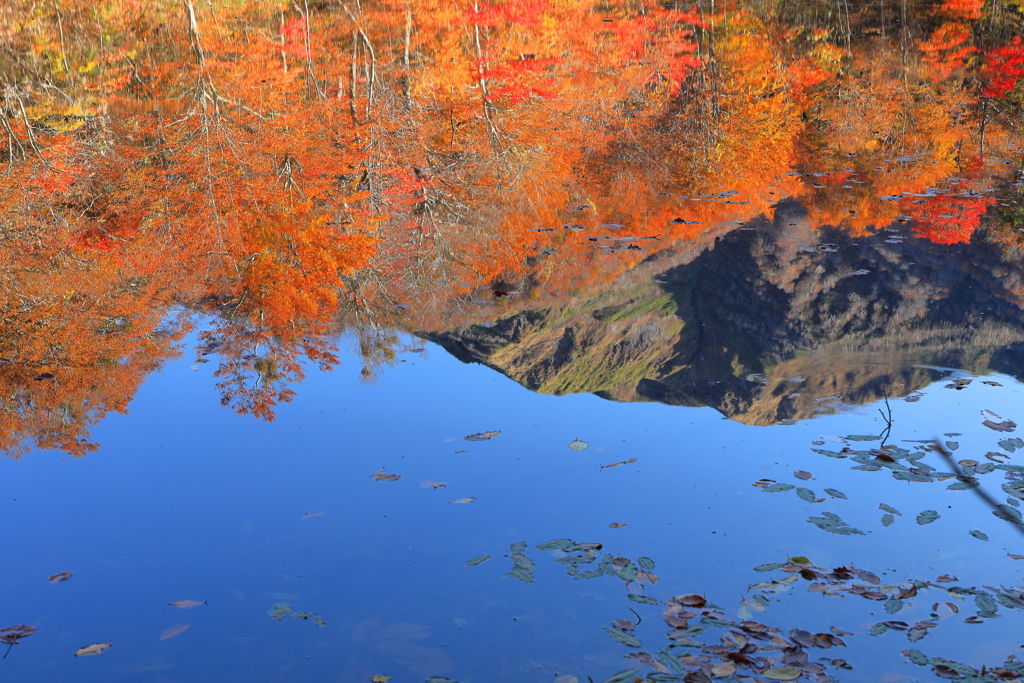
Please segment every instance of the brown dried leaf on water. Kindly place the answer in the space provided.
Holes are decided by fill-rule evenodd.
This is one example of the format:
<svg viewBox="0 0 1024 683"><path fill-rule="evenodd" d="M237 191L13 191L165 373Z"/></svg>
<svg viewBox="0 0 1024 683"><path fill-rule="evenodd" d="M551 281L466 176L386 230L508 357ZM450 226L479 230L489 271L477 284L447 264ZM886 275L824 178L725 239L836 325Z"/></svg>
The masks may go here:
<svg viewBox="0 0 1024 683"><path fill-rule="evenodd" d="M986 385L998 387L999 387L1003 386L999 383L994 381L983 381L982 383Z"/></svg>
<svg viewBox="0 0 1024 683"><path fill-rule="evenodd" d="M702 596L694 594L690 594L686 595L675 596L672 601L684 606L695 607L699 608L704 606L707 602L705 598Z"/></svg>
<svg viewBox="0 0 1024 683"><path fill-rule="evenodd" d="M814 635L807 631L797 628L792 628L790 632L790 638L796 643L804 647L815 647Z"/></svg>
<svg viewBox="0 0 1024 683"><path fill-rule="evenodd" d="M798 470L794 472L794 476L799 479L804 480L809 480L813 478L813 475L810 473L802 470Z"/></svg>
<svg viewBox="0 0 1024 683"><path fill-rule="evenodd" d="M446 487L447 483L445 482L437 482L429 480L426 480L419 483L419 487L426 489L435 489L442 488Z"/></svg>
<svg viewBox="0 0 1024 683"><path fill-rule="evenodd" d="M1008 553L1008 555L1007 555L1010 559L1019 560L1024 560L1024 555L1017 555Z"/></svg>
<svg viewBox="0 0 1024 683"><path fill-rule="evenodd" d="M634 631L635 625L633 622L626 620L621 619L617 619L612 622L613 627L620 630L630 632Z"/></svg>
<svg viewBox="0 0 1024 683"><path fill-rule="evenodd" d="M382 675L375 675L371 677L371 683L386 683L393 677Z"/></svg>
<svg viewBox="0 0 1024 683"><path fill-rule="evenodd" d="M988 452L983 455L990 460L998 463L1002 463L1009 462L1010 456L1003 453L993 452Z"/></svg>
<svg viewBox="0 0 1024 683"><path fill-rule="evenodd" d="M169 639L179 635L191 627L190 624L185 623L173 626L163 630L160 636L161 641Z"/></svg>
<svg viewBox="0 0 1024 683"><path fill-rule="evenodd" d="M66 571L67 572L62 572L52 575L48 579L50 583L57 583L65 581L71 578L74 572Z"/></svg>
<svg viewBox="0 0 1024 683"><path fill-rule="evenodd" d="M208 601L181 600L181 601L172 602L168 603L168 605L177 607L183 609L187 609L197 607L203 605L208 605Z"/></svg>
<svg viewBox="0 0 1024 683"><path fill-rule="evenodd" d="M752 484L753 486L761 488L766 488L773 485L777 483L776 481L769 479L760 479Z"/></svg>
<svg viewBox="0 0 1024 683"><path fill-rule="evenodd" d="M633 458L627 460L607 465L601 465L600 468L603 469L615 467L622 465L631 464L637 462L637 459Z"/></svg>
<svg viewBox="0 0 1024 683"><path fill-rule="evenodd" d="M875 574L866 570L854 569L853 571L857 577L864 581L873 585L880 585L880 578Z"/></svg>
<svg viewBox="0 0 1024 683"><path fill-rule="evenodd" d="M626 524L624 523L610 523L609 526L611 528L621 528L626 526Z"/></svg>
<svg viewBox="0 0 1024 683"><path fill-rule="evenodd" d="M402 476L393 474L386 473L383 469L370 476L377 481L398 481Z"/></svg>
<svg viewBox="0 0 1024 683"><path fill-rule="evenodd" d="M17 644L20 639L31 635L39 631L34 626L26 625L16 625L0 629L0 642L12 645Z"/></svg>
<svg viewBox="0 0 1024 683"><path fill-rule="evenodd" d="M497 431L490 431L478 433L471 434L464 437L465 440L472 441L481 441L488 440L500 435L501 431L499 430Z"/></svg>
<svg viewBox="0 0 1024 683"><path fill-rule="evenodd" d="M93 655L97 655L112 647L112 641L108 641L107 643L97 643L88 645L78 649L74 654L75 657Z"/></svg>
<svg viewBox="0 0 1024 683"><path fill-rule="evenodd" d="M991 411L984 410L980 412L985 419L982 424L989 428L999 432L1013 432L1017 426L1013 421L1004 419Z"/></svg>
<svg viewBox="0 0 1024 683"><path fill-rule="evenodd" d="M937 577L937 582L955 582L959 580L957 577L948 574L944 574Z"/></svg>
<svg viewBox="0 0 1024 683"><path fill-rule="evenodd" d="M303 520L309 519L320 516L326 513L322 511L317 511L315 512L306 512L300 517L300 521Z"/></svg>

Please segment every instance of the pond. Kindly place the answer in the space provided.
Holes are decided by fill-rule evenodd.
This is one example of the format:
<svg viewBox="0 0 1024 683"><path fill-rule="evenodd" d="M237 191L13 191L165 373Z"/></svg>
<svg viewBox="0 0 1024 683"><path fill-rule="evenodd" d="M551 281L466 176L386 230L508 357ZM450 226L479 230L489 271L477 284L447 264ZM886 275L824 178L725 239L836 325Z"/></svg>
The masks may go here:
<svg viewBox="0 0 1024 683"><path fill-rule="evenodd" d="M1021 7L1011 1L832 5L808 2L434 2L276 5L188 1L11 8L6 41L0 275L0 500L8 533L0 563L0 673L9 681L646 682L1017 680L1024 678L1024 439L1024 266Z"/></svg>

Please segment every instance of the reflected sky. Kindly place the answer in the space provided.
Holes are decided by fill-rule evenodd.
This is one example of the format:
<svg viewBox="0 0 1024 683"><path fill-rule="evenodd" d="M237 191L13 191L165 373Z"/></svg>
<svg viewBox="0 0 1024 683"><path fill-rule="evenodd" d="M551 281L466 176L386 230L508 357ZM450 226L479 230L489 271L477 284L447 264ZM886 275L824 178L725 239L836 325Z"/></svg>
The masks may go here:
<svg viewBox="0 0 1024 683"><path fill-rule="evenodd" d="M881 574L883 583L955 574L959 586L1016 585L1020 572L1005 555L1022 549L1020 536L969 491L946 491L946 484L897 482L886 472L850 471L850 462L812 453L813 440L836 450L839 436L879 433L884 425L874 406L850 407L830 416L781 427L745 426L707 408L691 409L648 403L622 404L587 395L557 397L534 393L482 366L461 363L429 344L425 353L408 353L373 386L358 383L358 359L347 357L335 373L311 373L300 395L271 424L228 416L211 387L208 366L189 371L186 358L149 377L127 416L113 416L95 429L102 449L79 461L50 451L4 463L2 490L9 535L3 560L3 622L34 624L41 632L19 643L3 663L11 677L47 680L366 680L380 674L411 681L439 674L459 681L550 680L555 673L602 679L628 667L625 648L602 631L614 619L644 618L635 633L653 653L669 643L658 608L629 601L618 577L577 581L536 544L559 537L605 544L600 555L654 558L659 581L642 592L661 601L678 594L700 593L734 619L747 586L767 579L752 567L802 555L821 567L851 565ZM904 633L867 636L867 627L888 617L876 601L806 593L803 579L753 618L776 626L820 632L834 625L854 633L842 654L862 677L916 674L902 656ZM1023 388L1012 378L995 374L958 391L932 383L917 402L893 400L893 443L960 431L958 456L977 458L1006 436L980 425L982 408L1013 418ZM1017 611L1002 609L1000 621L964 625L974 606L965 601L960 618L944 619L917 647L932 656L999 664L1015 647ZM509 545L525 539L537 570L530 585L510 577ZM789 493L767 493L751 484L762 477L808 487L827 500L810 504ZM830 510L866 536L833 536L804 520ZM896 616L908 622L928 618L932 603L950 599L932 587ZM266 614L279 602L321 616L327 625ZM89 643L109 641L113 648L101 656L75 659L71 653ZM903 512L892 527L882 528L880 502ZM921 510L938 510L940 520L921 527L913 519ZM998 470L980 479L1000 499ZM464 435L501 429L490 441L469 442ZM210 601L186 611L166 605L177 600ZM382 469L402 476L399 481L375 481L370 475ZM74 571L67 582L47 585L49 574ZM161 642L161 633L183 623L191 628ZM485 553L493 558L469 569L465 562ZM576 438L590 444L582 453L566 447ZM977 527L991 538L985 543L967 535ZM793 478L795 469L814 474L808 483ZM922 460L947 471L937 453ZM823 488L835 488L848 499L826 497ZM426 480L447 483L443 489L421 488ZM634 457L634 464L601 468Z"/></svg>

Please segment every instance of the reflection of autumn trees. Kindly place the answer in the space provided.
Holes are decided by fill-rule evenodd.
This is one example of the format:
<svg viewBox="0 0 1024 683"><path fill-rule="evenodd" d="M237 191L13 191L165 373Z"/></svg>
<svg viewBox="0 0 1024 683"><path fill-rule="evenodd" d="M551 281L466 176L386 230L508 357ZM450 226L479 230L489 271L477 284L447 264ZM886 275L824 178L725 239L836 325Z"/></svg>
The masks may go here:
<svg viewBox="0 0 1024 683"><path fill-rule="evenodd" d="M170 309L211 312L224 404L270 419L275 405L290 398L306 362L332 367L338 330L352 329L368 378L394 356L395 329L435 329L480 315L481 298L498 313L531 302L596 290L665 248L703 249L719 234L795 195L810 211L812 226L841 225L858 235L884 228L897 216L914 222L916 234L944 244L969 240L1008 183L1007 168L987 165L1011 154L1022 74L1019 11L1004 3L950 0L922 9L868 3L831 14L812 2L718 2L676 7L653 1L563 3L552 0L267 5L255 2L57 2L6 9L0 72L6 74L2 106L0 198L4 382L18 402L3 402L0 448L35 441L82 452L89 422L107 410L123 410L145 373L170 354L184 327L167 324ZM58 380L31 380L48 371Z"/></svg>

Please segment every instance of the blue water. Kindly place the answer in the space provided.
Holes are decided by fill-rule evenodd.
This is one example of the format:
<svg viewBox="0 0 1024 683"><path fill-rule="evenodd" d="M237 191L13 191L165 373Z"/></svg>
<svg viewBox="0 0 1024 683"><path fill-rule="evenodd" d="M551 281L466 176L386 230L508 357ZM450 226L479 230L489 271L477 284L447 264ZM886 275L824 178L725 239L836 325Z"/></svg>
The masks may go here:
<svg viewBox="0 0 1024 683"><path fill-rule="evenodd" d="M369 681L372 675L391 676L395 683L442 676L464 683L491 681L551 681L562 674L596 682L636 665L604 630L615 619L643 619L634 634L652 654L668 644L662 606L627 601L625 583L614 576L577 580L536 544L562 538L605 544L596 556L651 557L660 580L639 592L660 601L679 594L700 593L733 620L750 585L788 574L753 571L754 566L806 555L817 567L855 566L881 575L882 584L954 574L965 587L1022 585L1021 568L1007 553L1024 554L1024 538L970 491L946 491L947 483L896 482L887 472L850 471L851 461L814 454L812 447L841 450L837 436L879 433L884 425L875 405L853 407L792 426L750 427L725 419L712 409L609 402L590 395L555 397L533 393L486 367L462 364L431 344L426 354L407 353L372 386L359 382L359 359L345 356L336 372L311 374L271 424L237 416L219 405L210 363L191 371L185 358L150 376L126 415L111 415L92 432L101 449L80 460L55 452L32 452L20 460L0 459L0 506L7 532L0 564L0 626L29 623L40 630L16 645L0 666L3 681ZM811 657L842 657L855 669L828 671L839 680L907 680L932 676L899 654L909 647L976 666L1001 664L1020 645L1021 612L1004 608L978 625L962 621L977 612L971 597L960 601L941 588L925 588L896 615L884 614L881 602L809 593L800 578L752 618L783 630L845 628L848 647L810 651ZM1021 422L1023 387L1010 377L993 376L1001 388L975 382L960 392L933 383L916 404L894 399L892 443L959 431L957 457L978 459L1006 436L982 426L982 408ZM927 619L936 601L960 605L914 646L898 630L872 637L867 630L878 621ZM522 540L536 566L532 584L510 577L509 547ZM762 477L809 488L826 501L807 503L791 492L767 493L751 484ZM866 535L830 535L805 519L830 510ZM320 616L325 626L289 615L278 621L267 614L277 603ZM1001 503L1004 473L998 470L980 479ZM98 656L73 657L79 647L109 641L112 647ZM878 503L892 505L904 514L884 529ZM927 509L941 514L935 523L918 526L914 516ZM489 441L465 441L464 435L500 429ZM178 600L209 601L189 610L167 605ZM371 475L381 470L402 476L398 481L375 481ZM50 585L48 575L71 570L72 579ZM943 471L950 469L932 452L923 461ZM697 639L714 644L721 629L710 629ZM582 453L566 447L575 438L590 444ZM465 562L485 553L492 559L472 568ZM816 477L803 483L792 475L799 468ZM843 492L845 501L821 493L827 486ZM970 537L971 528L987 533L987 542ZM423 481L446 482L443 488L423 488Z"/></svg>

